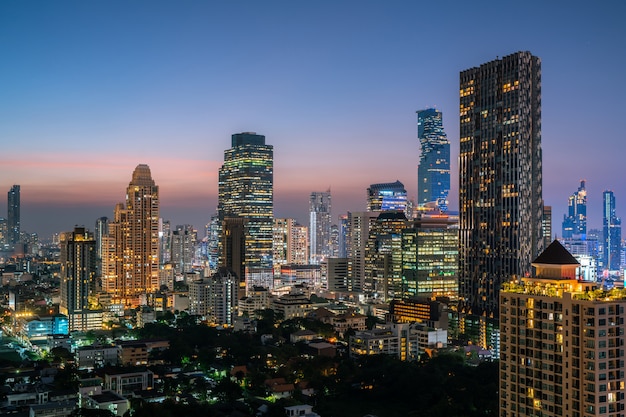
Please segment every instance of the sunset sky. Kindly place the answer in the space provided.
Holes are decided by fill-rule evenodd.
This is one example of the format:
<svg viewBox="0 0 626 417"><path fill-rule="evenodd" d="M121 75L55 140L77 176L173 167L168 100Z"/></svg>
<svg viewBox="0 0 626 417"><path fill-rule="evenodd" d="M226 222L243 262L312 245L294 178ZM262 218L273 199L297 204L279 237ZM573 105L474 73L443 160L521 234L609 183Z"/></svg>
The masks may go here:
<svg viewBox="0 0 626 417"><path fill-rule="evenodd" d="M435 106L443 112L444 127L453 147L451 208L458 209L458 87L460 71L523 49L542 59L542 130L545 204L553 206L554 231L559 234L568 196L576 190L581 179L587 179L589 226L601 227L601 200L604 189L615 191L618 216L626 216L626 183L623 171L626 157L625 74L626 63L626 3L619 1L478 1L474 2L370 1L88 1L0 1L0 216L6 217L6 193L13 184L21 184L22 230L39 233L42 239L80 224L92 229L97 217L112 216L115 203L122 202L135 165L147 163L160 190L161 216L175 224L192 224L200 230L215 211L217 202L217 173L232 133L251 131L263 134L274 149L275 216L294 217L306 225L309 192L332 189L333 219L344 212L365 210L365 190L370 183L402 181L415 199L419 153L415 110Z"/></svg>

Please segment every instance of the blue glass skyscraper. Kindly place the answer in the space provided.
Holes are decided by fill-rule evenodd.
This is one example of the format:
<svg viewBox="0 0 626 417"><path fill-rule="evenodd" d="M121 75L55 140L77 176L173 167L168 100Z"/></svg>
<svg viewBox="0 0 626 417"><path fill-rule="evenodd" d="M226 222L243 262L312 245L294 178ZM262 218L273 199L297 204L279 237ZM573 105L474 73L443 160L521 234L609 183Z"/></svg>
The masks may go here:
<svg viewBox="0 0 626 417"><path fill-rule="evenodd" d="M576 237L585 240L587 230L586 221L586 207L587 197L584 180L582 180L577 191L570 196L568 202L568 215L564 217L562 225L562 238L569 239Z"/></svg>
<svg viewBox="0 0 626 417"><path fill-rule="evenodd" d="M603 196L603 238L604 242L603 255L603 266L605 270L611 270L615 271L620 269L621 235L621 220L616 216L615 207L615 198L612 191L604 191Z"/></svg>
<svg viewBox="0 0 626 417"><path fill-rule="evenodd" d="M418 123L418 137L421 146L421 150L418 171L418 205L423 206L429 204L433 204L441 210L446 211L448 206L448 195L450 188L450 144L444 131L442 123L442 113L433 108L417 111Z"/></svg>

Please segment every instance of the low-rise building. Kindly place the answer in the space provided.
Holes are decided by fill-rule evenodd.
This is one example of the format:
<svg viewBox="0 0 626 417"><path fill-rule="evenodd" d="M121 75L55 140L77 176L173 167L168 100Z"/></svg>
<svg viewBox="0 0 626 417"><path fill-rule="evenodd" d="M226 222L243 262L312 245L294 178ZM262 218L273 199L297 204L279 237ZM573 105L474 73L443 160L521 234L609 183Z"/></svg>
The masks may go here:
<svg viewBox="0 0 626 417"><path fill-rule="evenodd" d="M85 398L84 403L83 402L85 408L92 409L108 410L116 416L123 416L130 408L130 401L123 396L113 391L104 391L100 394L92 395Z"/></svg>

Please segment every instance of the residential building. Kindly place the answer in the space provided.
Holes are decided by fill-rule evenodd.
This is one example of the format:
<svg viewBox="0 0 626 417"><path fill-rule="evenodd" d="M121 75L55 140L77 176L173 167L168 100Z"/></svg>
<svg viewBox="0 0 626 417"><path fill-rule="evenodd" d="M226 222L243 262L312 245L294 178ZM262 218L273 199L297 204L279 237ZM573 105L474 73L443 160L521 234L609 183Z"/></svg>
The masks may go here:
<svg viewBox="0 0 626 417"><path fill-rule="evenodd" d="M183 274L192 271L195 255L195 249L197 241L197 232L192 225L177 225L175 229L171 233L171 263L173 264L175 271L179 274Z"/></svg>
<svg viewBox="0 0 626 417"><path fill-rule="evenodd" d="M348 212L348 218L349 230L348 235L349 249L349 257L352 262L352 273L349 280L348 286L348 290L352 292L362 293L365 285L366 251L366 247L370 234L370 229L375 222L380 212L373 212Z"/></svg>
<svg viewBox="0 0 626 417"><path fill-rule="evenodd" d="M326 259L326 276L327 290L335 292L349 292L349 280L350 280L352 264L349 258L331 258Z"/></svg>
<svg viewBox="0 0 626 417"><path fill-rule="evenodd" d="M232 325L237 314L239 281L234 273L226 268L221 267L211 277L195 280L189 283L189 290L190 314L197 315L204 317L212 323L219 325Z"/></svg>
<svg viewBox="0 0 626 417"><path fill-rule="evenodd" d="M552 240L552 207L544 205L543 208L542 227L543 243L543 247L548 247Z"/></svg>
<svg viewBox="0 0 626 417"><path fill-rule="evenodd" d="M111 295L114 304L122 304L133 308L146 303L146 294L156 292L159 288L159 196L158 187L152 178L149 166L142 163L135 168L126 192L126 204L118 203L115 208L113 221L109 222L109 236L104 240L105 246L111 245L103 264L103 271L104 275L102 279L103 290Z"/></svg>
<svg viewBox="0 0 626 417"><path fill-rule="evenodd" d="M220 265L232 269L240 281L248 286L271 283L273 266L272 257L273 231L273 146L265 144L265 136L254 133L246 132L232 135L232 147L224 152L224 162L219 171L218 198L218 217L222 224ZM228 235L228 225L224 224L229 218L236 218L241 220L242 233L238 235L238 240L231 240ZM239 245L243 242L243 247L235 250L227 245ZM242 260L232 256L237 250Z"/></svg>
<svg viewBox="0 0 626 417"><path fill-rule="evenodd" d="M97 247L95 238L83 227L75 227L74 232L66 232L61 235L61 248L60 261L61 265L60 278L60 291L61 301L59 307L59 312L67 316L70 331L79 331L98 330L102 328L102 311L97 309L95 302L97 266Z"/></svg>
<svg viewBox="0 0 626 417"><path fill-rule="evenodd" d="M624 412L626 402L624 398L625 370L624 360L626 292L622 289L606 291L597 288L597 284L581 281L577 273L578 261L556 240L532 262L537 272L531 277L522 277L505 284L500 294L500 333L501 339L499 395L500 399L500 417L523 416L617 416Z"/></svg>
<svg viewBox="0 0 626 417"><path fill-rule="evenodd" d="M518 52L460 72L459 243L459 277L460 311L465 315L473 316L481 327L480 340L474 340L481 346L486 346L489 336L486 331L488 320L496 320L490 326L496 329L499 312L499 291L502 283L514 276L525 276L531 273L531 261L541 250L543 245L542 226L543 207L542 192L541 109L541 60L528 52Z"/></svg>
<svg viewBox="0 0 626 417"><path fill-rule="evenodd" d="M417 118L418 138L420 142L420 157L418 167L418 199L417 204L421 206L429 206L446 211L448 207L448 196L450 188L450 144L443 128L441 111L430 108L417 111Z"/></svg>
<svg viewBox="0 0 626 417"><path fill-rule="evenodd" d="M309 240L310 248L310 263L314 264L318 264L331 255L331 192L329 190L325 192L312 192L310 196L309 205L309 230L310 236Z"/></svg>

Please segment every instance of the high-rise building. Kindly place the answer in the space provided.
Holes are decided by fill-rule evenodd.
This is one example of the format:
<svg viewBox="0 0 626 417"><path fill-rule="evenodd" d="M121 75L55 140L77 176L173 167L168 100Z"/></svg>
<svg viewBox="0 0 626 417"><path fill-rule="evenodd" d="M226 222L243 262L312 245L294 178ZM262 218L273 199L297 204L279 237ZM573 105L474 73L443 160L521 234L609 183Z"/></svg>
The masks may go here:
<svg viewBox="0 0 626 417"><path fill-rule="evenodd" d="M367 211L383 211L392 210L405 212L407 208L407 193L405 187L400 181L398 181L391 183L385 183L371 184L367 191Z"/></svg>
<svg viewBox="0 0 626 417"><path fill-rule="evenodd" d="M103 258L103 290L111 295L113 303L135 307L146 303L145 294L155 292L159 289L159 201L158 188L151 176L150 168L144 164L140 164L135 169L126 192L126 204L118 203L115 208L113 221L109 222L109 237L105 239L104 246L108 247L107 256Z"/></svg>
<svg viewBox="0 0 626 417"><path fill-rule="evenodd" d="M570 239L575 237L584 240L587 232L587 216L586 211L587 199L587 195L585 187L585 181L581 180L578 190L569 197L568 202L568 214L564 216L562 227L562 237L565 239Z"/></svg>
<svg viewBox="0 0 626 417"><path fill-rule="evenodd" d="M478 317L498 319L498 297L501 284L514 276L525 276L531 273L531 261L543 248L542 221L543 217L541 147L541 76L540 59L527 52L519 52L460 72L460 85L459 232L459 290L461 313Z"/></svg>
<svg viewBox="0 0 626 417"><path fill-rule="evenodd" d="M420 158L418 168L418 206L433 205L444 211L448 208L448 195L450 188L450 144L444 131L441 111L430 108L423 110L417 111L418 125L418 138L420 142Z"/></svg>
<svg viewBox="0 0 626 417"><path fill-rule="evenodd" d="M363 292L365 285L366 253L366 247L370 234L370 230L380 213L379 211L374 212L370 211L366 212L348 212L348 238L349 258L352 263L351 273L348 284L348 290L355 292Z"/></svg>
<svg viewBox="0 0 626 417"><path fill-rule="evenodd" d="M500 294L500 339L501 343L499 385L500 417L539 416L550 417L617 416L623 414L626 401L624 397L625 371L624 359L626 294L622 288L609 291L598 290L596 283L580 281L577 271L578 262L555 240L533 263L536 273L534 277L525 277L505 284Z"/></svg>
<svg viewBox="0 0 626 417"><path fill-rule="evenodd" d="M75 227L74 231L61 234L61 251L60 255L61 271L60 300L59 312L67 316L69 329L81 331L93 330L102 328L102 312L97 310L95 305L91 306L90 299L95 295L96 287L96 281L97 251L95 238L83 227Z"/></svg>
<svg viewBox="0 0 626 417"><path fill-rule="evenodd" d="M224 162L219 171L218 198L218 217L222 225L220 254L221 252L220 265L230 268L239 274L243 271L243 275L238 275L239 281L248 285L263 285L272 280L273 272L272 252L273 248L273 146L265 144L265 136L254 133L246 132L232 135L232 147L224 152ZM224 222L229 218L238 218L243 220L244 232L243 261L242 265L230 265L224 255L234 251L225 247L229 239L225 232Z"/></svg>
<svg viewBox="0 0 626 417"><path fill-rule="evenodd" d="M542 228L542 233L544 241L543 247L547 247L551 243L552 235L552 207L544 205L543 207Z"/></svg>
<svg viewBox="0 0 626 417"><path fill-rule="evenodd" d="M195 255L195 249L197 242L197 232L192 225L177 225L175 229L171 234L171 261L177 274L182 274L192 271Z"/></svg>
<svg viewBox="0 0 626 417"><path fill-rule="evenodd" d="M310 213L309 230L310 236L309 240L310 248L310 264L318 264L325 260L330 255L331 243L331 195L330 190L324 192L312 192L310 196L309 213Z"/></svg>
<svg viewBox="0 0 626 417"><path fill-rule="evenodd" d="M7 236L8 234L7 244L14 245L20 242L21 229L20 224L21 220L20 215L20 185L13 185L8 192L7 199L8 204L7 229Z"/></svg>
<svg viewBox="0 0 626 417"><path fill-rule="evenodd" d="M298 264L300 265L309 263L308 250L308 227L297 224L295 219L283 218L274 218L274 225L273 261L274 263L275 274L280 275L280 269L281 265Z"/></svg>
<svg viewBox="0 0 626 417"><path fill-rule="evenodd" d="M611 191L604 191L603 196L603 266L604 270L615 271L620 269L621 253L621 219L616 216L616 210L614 193Z"/></svg>
<svg viewBox="0 0 626 417"><path fill-rule="evenodd" d="M109 226L108 228L109 219L106 217L101 217L96 220L94 237L96 242L96 272L98 277L102 277L102 261L104 250L103 251L104 238L109 235Z"/></svg>
<svg viewBox="0 0 626 417"><path fill-rule="evenodd" d="M408 221L403 211L381 211L375 220L370 225L369 233L365 248L365 261L363 291L370 300L386 302L394 298L400 298L402 290L402 233L408 226Z"/></svg>
<svg viewBox="0 0 626 417"><path fill-rule="evenodd" d="M401 253L402 257L402 299L415 298L415 297L433 299L437 297L447 297L453 299L458 298L458 216L449 214L442 214L423 213L414 221L412 225L402 231Z"/></svg>
<svg viewBox="0 0 626 417"><path fill-rule="evenodd" d="M217 325L232 325L237 314L238 294L238 279L233 272L225 268L219 268L216 272L209 277L195 280L189 283L189 310L191 314L201 316L205 318L210 322Z"/></svg>
<svg viewBox="0 0 626 417"><path fill-rule="evenodd" d="M7 245L8 243L7 228L7 219L0 217L0 245Z"/></svg>

